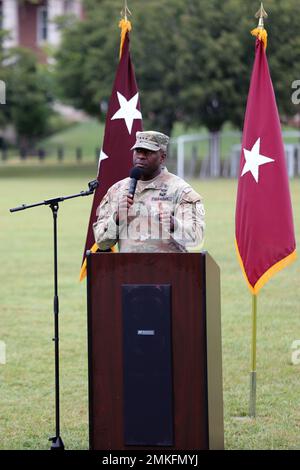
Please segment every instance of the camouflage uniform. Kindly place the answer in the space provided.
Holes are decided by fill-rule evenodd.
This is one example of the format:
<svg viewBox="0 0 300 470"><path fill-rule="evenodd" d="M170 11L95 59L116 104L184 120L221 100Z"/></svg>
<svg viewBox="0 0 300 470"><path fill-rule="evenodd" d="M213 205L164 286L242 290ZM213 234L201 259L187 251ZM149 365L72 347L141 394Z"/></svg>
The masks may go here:
<svg viewBox="0 0 300 470"><path fill-rule="evenodd" d="M164 167L160 174L152 180L144 181L138 181L133 204L129 209L127 222L120 222L119 226L115 223L118 207L119 199L127 195L131 178L123 179L112 186L102 200L97 212L98 216L97 222L93 225L96 242L101 250L105 250L118 243L120 252L187 252L188 247L197 246L202 242L205 224L204 219L205 214L201 196L196 192L182 179L168 172ZM167 227L162 228L157 216L161 210L165 210L174 215L175 229L171 233Z"/></svg>

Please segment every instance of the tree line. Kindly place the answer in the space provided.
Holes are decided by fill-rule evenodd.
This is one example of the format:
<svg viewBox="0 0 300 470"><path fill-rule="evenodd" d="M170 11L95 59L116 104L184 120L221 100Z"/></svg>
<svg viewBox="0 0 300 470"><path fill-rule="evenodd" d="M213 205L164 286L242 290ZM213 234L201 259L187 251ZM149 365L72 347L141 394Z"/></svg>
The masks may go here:
<svg viewBox="0 0 300 470"><path fill-rule="evenodd" d="M257 24L254 14L260 3L247 0L131 0L128 4L132 14L131 52L140 93L145 128L155 128L170 134L175 122L179 121L188 126L204 126L211 132L219 131L227 121L237 128L242 128L254 54L255 39L249 33ZM19 49L8 51L0 50L0 79L7 83L7 106L1 106L0 127L11 122L15 125L20 140L34 139L46 133L51 113L51 103L56 97L104 121L118 60L120 35L118 23L123 2L119 0L84 0L85 21L71 21L67 18L58 18L58 23L63 30L63 39L55 57L55 65L48 68L39 64L31 52ZM266 0L264 5L269 15L266 25L269 38L267 53L279 110L283 121L299 112L299 107L291 103L292 82L300 78L300 0Z"/></svg>
<svg viewBox="0 0 300 470"><path fill-rule="evenodd" d="M170 133L176 120L189 125L203 125L212 132L220 130L225 122L231 122L237 129L242 127L254 55L255 38L251 37L250 30L256 27L258 20L253 17L261 3L250 0L134 0L129 2L132 15L131 51L141 96L142 110L147 125ZM57 56L57 77L62 96L77 106L96 116L100 114L99 103L108 101L118 59L119 35L117 21L121 2L117 0L85 0L86 18L85 22L75 24L65 31L63 42ZM267 53L279 109L283 120L294 115L299 111L291 101L291 83L300 77L300 1L288 0L281 2L274 0L266 0L264 5L270 16L266 22L269 38Z"/></svg>

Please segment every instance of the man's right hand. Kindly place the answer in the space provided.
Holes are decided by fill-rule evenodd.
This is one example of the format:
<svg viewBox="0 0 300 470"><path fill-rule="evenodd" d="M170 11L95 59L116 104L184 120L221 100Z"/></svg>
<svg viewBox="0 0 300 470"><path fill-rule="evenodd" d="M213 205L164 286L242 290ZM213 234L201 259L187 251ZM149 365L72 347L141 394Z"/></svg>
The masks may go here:
<svg viewBox="0 0 300 470"><path fill-rule="evenodd" d="M122 195L119 200L119 204L118 211L116 217L116 223L117 225L124 220L127 220L127 215L129 208L133 205L134 201L133 202L133 197L130 193L129 195Z"/></svg>

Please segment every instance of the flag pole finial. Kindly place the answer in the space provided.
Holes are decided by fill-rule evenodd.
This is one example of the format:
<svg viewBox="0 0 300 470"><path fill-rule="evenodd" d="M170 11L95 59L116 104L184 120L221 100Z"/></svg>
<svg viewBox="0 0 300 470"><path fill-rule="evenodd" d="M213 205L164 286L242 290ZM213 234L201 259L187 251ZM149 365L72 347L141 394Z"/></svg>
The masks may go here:
<svg viewBox="0 0 300 470"><path fill-rule="evenodd" d="M121 15L123 19L125 19L126 22L128 19L128 15L131 16L132 16L130 9L129 11L127 0L124 0L124 7L122 11L121 10Z"/></svg>
<svg viewBox="0 0 300 470"><path fill-rule="evenodd" d="M261 4L260 9L256 12L255 17L260 19L257 27L261 29L264 29L264 18L268 18L268 15L265 10L263 6L263 5L262 1Z"/></svg>
<svg viewBox="0 0 300 470"><path fill-rule="evenodd" d="M260 9L256 12L255 17L260 19L257 27L251 31L251 34L256 37L261 41L263 42L265 50L266 50L267 46L267 37L268 35L266 30L264 27L264 19L269 17L265 10L263 6L263 5L262 1L261 4Z"/></svg>
<svg viewBox="0 0 300 470"><path fill-rule="evenodd" d="M122 18L119 23L119 27L121 28L121 35L120 52L119 56L121 59L124 42L127 32L130 32L132 27L131 23L128 19L128 15L132 15L128 7L127 0L124 0L124 8L121 12L121 16Z"/></svg>

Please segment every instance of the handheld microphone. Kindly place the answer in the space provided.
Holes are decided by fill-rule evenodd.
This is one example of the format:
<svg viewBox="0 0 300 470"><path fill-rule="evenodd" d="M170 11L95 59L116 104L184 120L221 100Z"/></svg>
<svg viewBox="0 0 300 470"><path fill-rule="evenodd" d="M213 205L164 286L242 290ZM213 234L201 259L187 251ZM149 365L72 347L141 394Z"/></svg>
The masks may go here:
<svg viewBox="0 0 300 470"><path fill-rule="evenodd" d="M141 168L135 167L131 169L130 174L130 184L128 193L130 196L131 194L133 198L136 190L137 181L141 178L142 174Z"/></svg>
<svg viewBox="0 0 300 470"><path fill-rule="evenodd" d="M91 191L93 191L98 188L99 184L98 180L93 180L88 183L89 189Z"/></svg>

